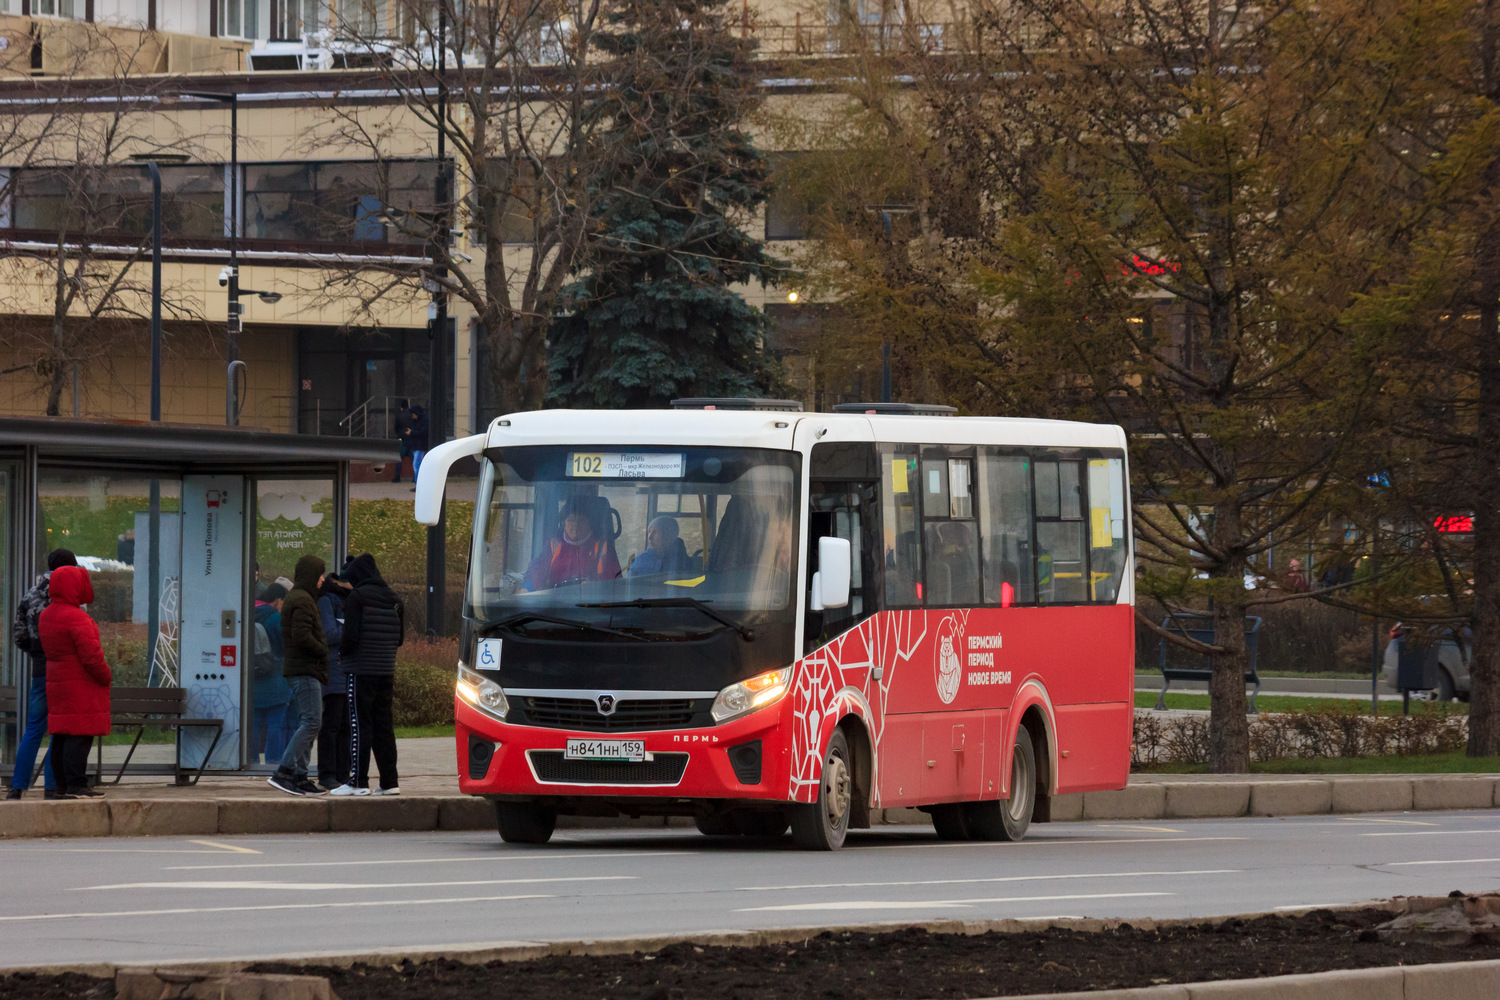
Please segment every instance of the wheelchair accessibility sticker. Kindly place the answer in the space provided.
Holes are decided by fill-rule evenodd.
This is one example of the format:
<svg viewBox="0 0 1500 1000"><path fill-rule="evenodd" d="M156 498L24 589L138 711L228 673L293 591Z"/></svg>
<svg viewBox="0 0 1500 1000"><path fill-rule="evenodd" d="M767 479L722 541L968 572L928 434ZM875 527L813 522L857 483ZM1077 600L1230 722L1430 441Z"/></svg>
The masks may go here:
<svg viewBox="0 0 1500 1000"><path fill-rule="evenodd" d="M501 639L481 639L478 645L477 661L476 666L480 669L494 670L500 667Z"/></svg>

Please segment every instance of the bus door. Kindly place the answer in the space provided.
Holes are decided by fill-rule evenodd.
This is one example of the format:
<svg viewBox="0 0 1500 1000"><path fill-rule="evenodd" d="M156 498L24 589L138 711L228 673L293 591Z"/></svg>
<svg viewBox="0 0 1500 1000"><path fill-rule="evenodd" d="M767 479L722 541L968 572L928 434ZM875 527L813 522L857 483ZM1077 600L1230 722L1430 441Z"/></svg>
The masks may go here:
<svg viewBox="0 0 1500 1000"><path fill-rule="evenodd" d="M850 600L847 606L816 611L805 608L804 652L809 653L864 621L875 609L870 583L877 578L875 566L877 511L879 492L879 471L873 442L820 442L812 446L810 461L810 488L807 519L805 580L809 588L818 566L818 540L823 537L838 537L850 541L852 562Z"/></svg>

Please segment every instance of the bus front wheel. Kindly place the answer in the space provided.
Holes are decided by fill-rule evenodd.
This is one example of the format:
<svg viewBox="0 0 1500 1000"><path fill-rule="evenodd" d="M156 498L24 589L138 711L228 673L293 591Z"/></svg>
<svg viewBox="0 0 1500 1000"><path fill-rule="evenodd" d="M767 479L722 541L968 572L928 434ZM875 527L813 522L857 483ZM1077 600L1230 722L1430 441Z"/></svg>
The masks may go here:
<svg viewBox="0 0 1500 1000"><path fill-rule="evenodd" d="M970 803L968 807L968 826L974 836L980 840L1020 841L1026 833L1034 811L1037 789L1037 770L1034 749L1030 733L1025 727L1019 725L1014 742L1010 797L1005 800Z"/></svg>
<svg viewBox="0 0 1500 1000"><path fill-rule="evenodd" d="M556 812L533 802L508 802L502 801L495 804L498 827L502 840L508 843L535 844L545 844L553 834L557 818Z"/></svg>
<svg viewBox="0 0 1500 1000"><path fill-rule="evenodd" d="M802 849L826 851L839 849L843 845L848 829L854 794L853 770L847 741L842 731L835 729L831 738L816 801L810 804L800 804L792 808L792 832L795 843Z"/></svg>

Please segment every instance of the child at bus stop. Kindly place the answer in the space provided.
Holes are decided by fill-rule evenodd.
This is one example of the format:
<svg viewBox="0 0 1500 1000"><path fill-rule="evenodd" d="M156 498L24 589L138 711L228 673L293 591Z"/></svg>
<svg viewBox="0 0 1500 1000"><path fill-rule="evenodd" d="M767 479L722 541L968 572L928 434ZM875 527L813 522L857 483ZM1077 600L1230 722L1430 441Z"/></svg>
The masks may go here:
<svg viewBox="0 0 1500 1000"><path fill-rule="evenodd" d="M322 720L322 687L328 676L329 650L322 626L320 610L317 603L326 568L324 561L315 555L303 555L294 568L294 586L282 603L283 675L290 690L297 717L297 727L287 743L277 771L267 780L272 786L291 794L306 795L321 794L323 790L309 780L308 773L311 750L317 739Z"/></svg>

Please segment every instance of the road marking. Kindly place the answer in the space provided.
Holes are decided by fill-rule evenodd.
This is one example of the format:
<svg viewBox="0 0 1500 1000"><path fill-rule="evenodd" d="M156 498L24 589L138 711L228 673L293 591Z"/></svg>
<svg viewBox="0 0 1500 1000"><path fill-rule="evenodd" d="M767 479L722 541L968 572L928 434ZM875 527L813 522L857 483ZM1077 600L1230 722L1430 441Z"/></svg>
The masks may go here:
<svg viewBox="0 0 1500 1000"><path fill-rule="evenodd" d="M242 854L259 855L263 852L254 849L207 840L192 840L190 843L212 847L220 849L225 852Z"/></svg>
<svg viewBox="0 0 1500 1000"><path fill-rule="evenodd" d="M227 864L168 866L162 870L175 871L221 870L227 869L241 870L281 868L319 868L387 865L438 864L462 864L522 861L585 861L597 859L688 856L704 853L695 851L654 852L608 852L583 855L563 855L540 853L517 854L505 856L362 860Z"/></svg>
<svg viewBox="0 0 1500 1000"><path fill-rule="evenodd" d="M1179 829L1138 825L1106 824L1094 824L1096 829L1116 829L1137 832L1154 832L1180 834L1186 832Z"/></svg>
<svg viewBox="0 0 1500 1000"><path fill-rule="evenodd" d="M377 901L326 902L291 904L274 904L193 908L189 907L145 910L65 913L51 913L20 915L0 915L0 922L155 916L333 908L434 905L554 898L548 895L531 894L525 895L415 899L401 899Z"/></svg>
<svg viewBox="0 0 1500 1000"><path fill-rule="evenodd" d="M1224 869L1220 870L1124 872L1086 874L1079 873L984 878L836 883L741 887L736 891L783 891L817 889L908 886L923 885L1005 883L1030 881L1120 878L1166 876L1189 876L1239 873L1243 870Z"/></svg>
<svg viewBox="0 0 1500 1000"><path fill-rule="evenodd" d="M1480 858L1473 859L1433 860L1386 863L1373 866L1378 867L1425 866L1438 865L1485 864L1491 864L1500 863L1500 858Z"/></svg>
<svg viewBox="0 0 1500 1000"><path fill-rule="evenodd" d="M321 891L497 885L638 880L639 876L612 876L550 877L493 880L433 881L398 883L343 883L232 881L144 882L75 887L70 891L85 891L135 889L247 890L253 889Z"/></svg>
<svg viewBox="0 0 1500 1000"><path fill-rule="evenodd" d="M1087 894L1017 897L1004 897L916 901L876 900L856 900L764 906L738 909L733 912L775 912L865 909L967 908L979 904L1041 902L1073 900L1091 900L1171 896L1176 894L1161 892L1145 892L1141 893Z"/></svg>
<svg viewBox="0 0 1500 1000"><path fill-rule="evenodd" d="M985 842L926 842L918 844L868 844L846 845L845 850L892 850L948 848L996 848L1013 851L1020 848L1054 846L1073 846L1147 843L1226 842L1243 841L1253 839L1245 837L1205 836L1201 837L1127 838L1091 839L1041 839L1012 842L989 841Z"/></svg>
<svg viewBox="0 0 1500 1000"><path fill-rule="evenodd" d="M1430 827L1435 827L1440 824L1426 821L1420 821L1389 819L1355 817L1340 817L1339 824L1380 824L1403 825Z"/></svg>
<svg viewBox="0 0 1500 1000"><path fill-rule="evenodd" d="M1491 834L1500 833L1500 829L1480 830L1439 830L1405 831L1364 833L1359 835L1365 837L1394 837L1417 836L1450 835L1479 834Z"/></svg>

